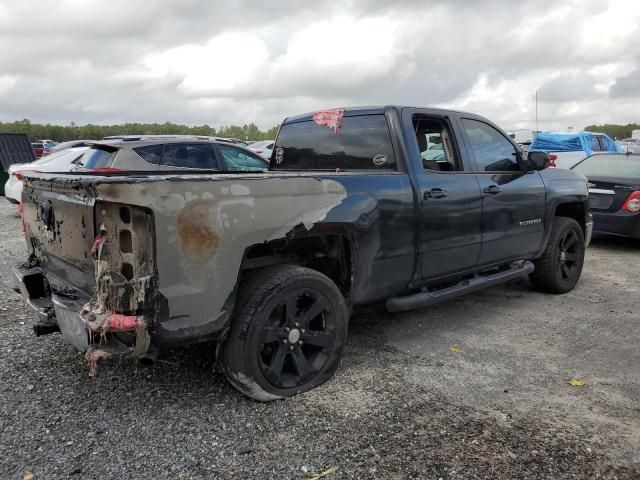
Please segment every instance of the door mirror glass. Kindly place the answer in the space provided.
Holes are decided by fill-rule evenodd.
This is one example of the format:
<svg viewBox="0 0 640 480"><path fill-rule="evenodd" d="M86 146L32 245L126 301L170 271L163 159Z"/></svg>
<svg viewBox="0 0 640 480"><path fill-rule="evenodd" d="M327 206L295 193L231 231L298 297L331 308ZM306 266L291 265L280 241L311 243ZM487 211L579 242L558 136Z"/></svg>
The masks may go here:
<svg viewBox="0 0 640 480"><path fill-rule="evenodd" d="M536 151L530 151L527 158L530 165L536 170L542 170L548 167L550 163L550 158L548 152Z"/></svg>

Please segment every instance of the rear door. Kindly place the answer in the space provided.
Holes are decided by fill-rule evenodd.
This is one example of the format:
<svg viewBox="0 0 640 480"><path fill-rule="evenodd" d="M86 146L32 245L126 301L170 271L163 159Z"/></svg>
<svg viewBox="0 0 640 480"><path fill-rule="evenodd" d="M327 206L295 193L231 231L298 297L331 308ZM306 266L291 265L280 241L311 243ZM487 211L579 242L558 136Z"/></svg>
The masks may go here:
<svg viewBox="0 0 640 480"><path fill-rule="evenodd" d="M475 267L481 247L481 196L478 183L465 152L459 148L460 134L454 120L438 111L425 109L404 109L403 114L408 152L415 175L419 192L418 204L419 212L419 240L421 255L422 278L429 279L445 276Z"/></svg>
<svg viewBox="0 0 640 480"><path fill-rule="evenodd" d="M475 175L480 187L482 199L482 247L479 259L479 265L492 264L538 251L542 244L545 226L546 188L538 171L523 172L519 160L520 150L504 133L485 120L478 117L468 117L462 116L460 120L465 139L467 150L474 160Z"/></svg>

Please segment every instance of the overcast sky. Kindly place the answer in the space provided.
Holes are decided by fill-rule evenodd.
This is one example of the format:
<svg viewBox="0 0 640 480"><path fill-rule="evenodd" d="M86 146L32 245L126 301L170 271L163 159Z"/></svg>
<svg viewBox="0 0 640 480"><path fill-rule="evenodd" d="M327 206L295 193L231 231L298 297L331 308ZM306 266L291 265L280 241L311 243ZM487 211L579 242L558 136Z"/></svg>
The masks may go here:
<svg viewBox="0 0 640 480"><path fill-rule="evenodd" d="M0 0L0 121L28 118L35 122L70 123L170 122L217 126L255 122L261 128L271 127L290 115L340 106L394 103L451 107L485 115L505 128L535 128L534 92L538 89L540 129L582 128L587 124L640 122L640 0L588 0L386 1L378 0L320 2L232 0Z"/></svg>

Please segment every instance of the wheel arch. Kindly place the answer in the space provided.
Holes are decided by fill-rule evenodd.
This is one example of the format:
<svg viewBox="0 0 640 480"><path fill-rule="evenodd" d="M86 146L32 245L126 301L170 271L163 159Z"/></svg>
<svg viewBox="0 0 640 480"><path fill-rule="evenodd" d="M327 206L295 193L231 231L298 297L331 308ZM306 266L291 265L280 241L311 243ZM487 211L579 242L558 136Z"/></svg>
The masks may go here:
<svg viewBox="0 0 640 480"><path fill-rule="evenodd" d="M357 253L355 249L356 244L353 231L343 224L319 224L310 230L302 229L294 229L285 237L255 244L250 246L245 250L240 268L240 279L245 278L258 268L275 265L286 264L298 265L315 270L325 275L333 281L348 302L353 288Z"/></svg>

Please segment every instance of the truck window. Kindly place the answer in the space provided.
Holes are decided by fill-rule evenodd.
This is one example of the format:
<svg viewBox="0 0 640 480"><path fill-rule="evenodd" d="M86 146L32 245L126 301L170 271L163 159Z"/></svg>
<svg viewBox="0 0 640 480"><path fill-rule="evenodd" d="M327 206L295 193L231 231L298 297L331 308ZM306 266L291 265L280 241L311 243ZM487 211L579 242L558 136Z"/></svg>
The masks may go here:
<svg viewBox="0 0 640 480"><path fill-rule="evenodd" d="M599 142L599 137L595 135L591 137L590 142L590 147L592 151L597 152L602 151L604 150Z"/></svg>
<svg viewBox="0 0 640 480"><path fill-rule="evenodd" d="M334 170L338 168L348 170L358 169L393 170L396 164L389 129L384 115L362 115L342 118L339 131L335 133L333 129L308 121L282 125L275 144L273 168L279 170Z"/></svg>
<svg viewBox="0 0 640 480"><path fill-rule="evenodd" d="M413 124L416 136L418 146L422 160L423 168L434 171L457 171L462 170L461 165L457 157L450 130L444 122L438 119L429 118L417 116L413 118Z"/></svg>
<svg viewBox="0 0 640 480"><path fill-rule="evenodd" d="M503 135L498 130L487 124L479 121L468 119L463 119L462 123L471 145L476 162L479 171L497 172L506 171L521 171L518 161L518 153L512 143Z"/></svg>

